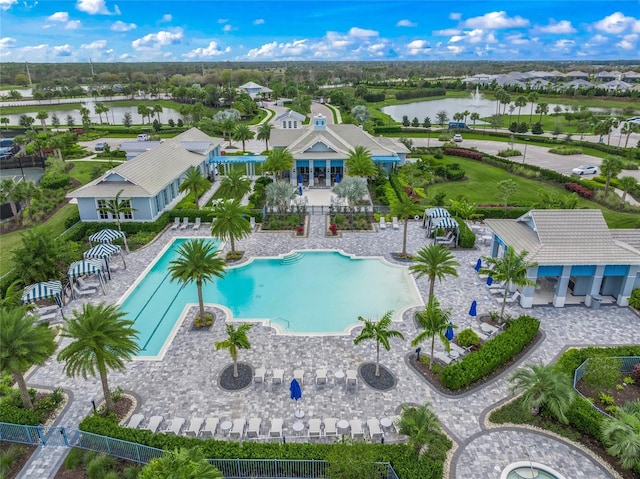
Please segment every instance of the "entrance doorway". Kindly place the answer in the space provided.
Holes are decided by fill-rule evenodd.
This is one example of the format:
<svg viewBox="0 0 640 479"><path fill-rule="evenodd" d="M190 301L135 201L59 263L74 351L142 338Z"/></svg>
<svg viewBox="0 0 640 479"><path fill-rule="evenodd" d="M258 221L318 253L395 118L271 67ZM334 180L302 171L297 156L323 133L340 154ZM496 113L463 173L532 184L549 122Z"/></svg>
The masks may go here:
<svg viewBox="0 0 640 479"><path fill-rule="evenodd" d="M314 167L314 185L317 186L326 186L326 167Z"/></svg>

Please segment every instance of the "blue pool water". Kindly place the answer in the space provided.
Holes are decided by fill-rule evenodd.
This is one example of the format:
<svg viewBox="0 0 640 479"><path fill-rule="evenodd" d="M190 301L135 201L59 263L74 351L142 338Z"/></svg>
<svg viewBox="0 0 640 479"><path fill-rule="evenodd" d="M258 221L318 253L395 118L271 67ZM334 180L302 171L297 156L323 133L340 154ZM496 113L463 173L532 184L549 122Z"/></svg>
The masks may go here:
<svg viewBox="0 0 640 479"><path fill-rule="evenodd" d="M292 253L282 258L256 259L245 265L228 269L225 277L206 284L203 289L204 303L218 303L230 309L235 320L269 320L287 333L309 334L314 333L342 333L357 321L358 316L375 319L390 310L397 312L422 301L406 268L390 265L378 259L353 259L335 251L305 251ZM121 304L121 308L134 323L139 332L140 356L157 356L167 341L186 303L197 303L197 290L195 284L184 287L170 280L168 265L185 239L177 239L161 256Z"/></svg>

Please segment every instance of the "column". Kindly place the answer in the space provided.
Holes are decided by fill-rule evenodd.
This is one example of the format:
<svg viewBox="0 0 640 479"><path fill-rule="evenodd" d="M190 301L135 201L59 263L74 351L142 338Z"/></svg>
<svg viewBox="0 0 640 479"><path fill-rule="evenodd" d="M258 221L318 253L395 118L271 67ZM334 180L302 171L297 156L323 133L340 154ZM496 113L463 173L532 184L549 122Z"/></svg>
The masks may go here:
<svg viewBox="0 0 640 479"><path fill-rule="evenodd" d="M628 301L634 286L638 273L640 269L638 266L629 266L629 270L627 275L623 281L620 291L617 298L617 304L620 306L628 306Z"/></svg>
<svg viewBox="0 0 640 479"><path fill-rule="evenodd" d="M521 307L526 308L532 308L533 302L536 286L526 286L522 289L522 293L520 297L520 303ZM538 273L538 266L527 269L527 279L528 279L534 282L536 281Z"/></svg>
<svg viewBox="0 0 640 479"><path fill-rule="evenodd" d="M601 265L596 267L596 270L593 277L591 279L591 283L588 294L585 299L585 306L591 306L591 300L594 295L598 295L600 294L605 266Z"/></svg>
<svg viewBox="0 0 640 479"><path fill-rule="evenodd" d="M326 160L325 173L325 185L329 187L332 187L331 169L331 160Z"/></svg>
<svg viewBox="0 0 640 479"><path fill-rule="evenodd" d="M569 281L570 279L571 267L569 264L568 266L564 266L561 274L558 280L556 288L554 295L553 302L554 307L564 307L565 304Z"/></svg>
<svg viewBox="0 0 640 479"><path fill-rule="evenodd" d="M309 163L309 187L315 186L314 185L314 162L313 160L309 160L308 165Z"/></svg>

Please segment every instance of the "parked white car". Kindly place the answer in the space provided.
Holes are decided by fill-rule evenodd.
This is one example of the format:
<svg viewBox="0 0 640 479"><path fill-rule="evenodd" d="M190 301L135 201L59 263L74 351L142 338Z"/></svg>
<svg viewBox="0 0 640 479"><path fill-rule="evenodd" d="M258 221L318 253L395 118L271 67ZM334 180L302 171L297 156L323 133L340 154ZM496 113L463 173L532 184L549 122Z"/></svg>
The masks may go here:
<svg viewBox="0 0 640 479"><path fill-rule="evenodd" d="M455 134L453 138L453 141L456 142L462 142L463 140L463 139L461 134Z"/></svg>
<svg viewBox="0 0 640 479"><path fill-rule="evenodd" d="M583 175L595 175L599 172L598 171L596 166L588 165L582 165L578 167L577 167L572 170L572 173L575 174L582 176Z"/></svg>

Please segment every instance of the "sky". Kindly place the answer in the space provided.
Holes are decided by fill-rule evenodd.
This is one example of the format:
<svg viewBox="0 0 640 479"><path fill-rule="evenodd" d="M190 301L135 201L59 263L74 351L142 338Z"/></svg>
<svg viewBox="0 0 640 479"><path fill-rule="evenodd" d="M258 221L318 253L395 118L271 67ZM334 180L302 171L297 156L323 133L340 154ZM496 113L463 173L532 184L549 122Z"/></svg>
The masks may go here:
<svg viewBox="0 0 640 479"><path fill-rule="evenodd" d="M227 61L308 61L529 60L640 60L640 0L532 0L526 1L452 0L345 0L341 1L281 0L230 1L202 0L0 0L0 62L137 62L160 61L208 62Z"/></svg>

